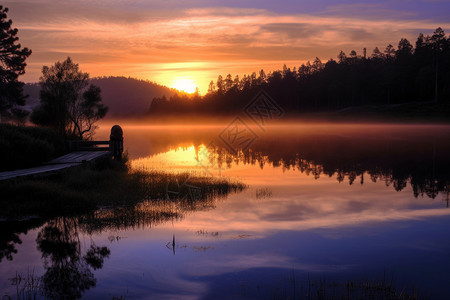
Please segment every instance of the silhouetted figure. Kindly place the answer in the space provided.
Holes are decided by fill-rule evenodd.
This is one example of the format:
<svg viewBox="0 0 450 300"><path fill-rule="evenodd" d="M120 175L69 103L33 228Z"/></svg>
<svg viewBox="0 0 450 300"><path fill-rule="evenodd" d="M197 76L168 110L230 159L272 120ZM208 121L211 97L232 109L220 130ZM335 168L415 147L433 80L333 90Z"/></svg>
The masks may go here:
<svg viewBox="0 0 450 300"><path fill-rule="evenodd" d="M110 151L115 160L120 161L121 161L122 157L123 149L123 132L122 128L118 125L114 125L111 129L110 140Z"/></svg>

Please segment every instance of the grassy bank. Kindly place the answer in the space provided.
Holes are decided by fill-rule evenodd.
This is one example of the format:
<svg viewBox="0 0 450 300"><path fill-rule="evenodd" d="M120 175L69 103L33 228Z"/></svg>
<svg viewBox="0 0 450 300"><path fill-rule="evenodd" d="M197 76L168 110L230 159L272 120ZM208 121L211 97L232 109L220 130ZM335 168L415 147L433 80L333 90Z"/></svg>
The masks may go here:
<svg viewBox="0 0 450 300"><path fill-rule="evenodd" d="M40 164L64 153L66 149L66 145L64 139L52 130L44 128L25 126L19 126L8 124L0 124L0 171L11 170L36 166Z"/></svg>
<svg viewBox="0 0 450 300"><path fill-rule="evenodd" d="M197 202L216 196L225 195L231 192L244 189L243 184L223 179L191 175L186 173L180 174L172 174L161 172L130 171L125 163L117 163L106 157L93 163L84 164L78 167L69 169L64 173L50 178L34 179L19 179L0 182L0 188L2 195L0 202L0 217L11 219L23 218L25 216L51 217L61 215L86 213L102 206L131 205L145 200L156 201L170 201L181 199Z"/></svg>

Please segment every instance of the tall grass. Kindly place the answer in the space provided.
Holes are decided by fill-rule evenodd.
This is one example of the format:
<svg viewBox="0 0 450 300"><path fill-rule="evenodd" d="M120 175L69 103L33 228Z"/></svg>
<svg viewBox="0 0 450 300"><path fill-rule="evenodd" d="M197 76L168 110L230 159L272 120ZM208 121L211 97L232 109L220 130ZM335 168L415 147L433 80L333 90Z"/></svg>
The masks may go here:
<svg viewBox="0 0 450 300"><path fill-rule="evenodd" d="M179 174L171 174L163 172L130 171L126 163L118 163L106 157L91 163L87 163L77 167L69 169L64 173L53 177L37 179L19 179L0 182L0 189L2 193L0 200L0 217L9 218L20 218L24 216L37 215L41 217L52 217L62 215L72 215L89 212L101 207L114 207L122 205L133 205L145 201L152 203L176 201L178 206L182 206L185 211L206 208L211 205L211 199L225 195L231 192L242 190L245 186L240 183L228 180L197 176L185 173Z"/></svg>

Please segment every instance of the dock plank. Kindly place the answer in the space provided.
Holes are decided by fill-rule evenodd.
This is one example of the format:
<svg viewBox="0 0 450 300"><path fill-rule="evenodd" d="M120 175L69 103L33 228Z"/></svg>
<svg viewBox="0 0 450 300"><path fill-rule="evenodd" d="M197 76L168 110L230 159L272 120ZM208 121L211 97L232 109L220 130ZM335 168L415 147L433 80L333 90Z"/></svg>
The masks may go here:
<svg viewBox="0 0 450 300"><path fill-rule="evenodd" d="M109 154L106 151L102 152L82 151L78 151L76 152L72 152L60 157L50 161L46 163L47 165L56 164L61 164L70 163L74 162L81 163L85 161L89 161L100 157Z"/></svg>
<svg viewBox="0 0 450 300"><path fill-rule="evenodd" d="M79 165L85 162L91 161L106 155L109 155L109 152L105 151L101 152L83 151L79 151L77 152L73 152L60 157L48 162L42 166L32 168L17 170L10 171L0 172L0 181L15 178L42 175L42 176L56 172L61 171L64 169Z"/></svg>

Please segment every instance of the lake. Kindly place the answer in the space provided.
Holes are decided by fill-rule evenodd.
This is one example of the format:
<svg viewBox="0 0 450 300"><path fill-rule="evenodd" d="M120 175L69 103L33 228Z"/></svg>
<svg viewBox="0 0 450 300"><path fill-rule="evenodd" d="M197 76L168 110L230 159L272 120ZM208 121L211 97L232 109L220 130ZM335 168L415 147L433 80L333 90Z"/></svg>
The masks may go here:
<svg viewBox="0 0 450 300"><path fill-rule="evenodd" d="M146 201L134 207L105 207L88 216L60 217L43 223L33 218L19 222L3 221L0 248L0 293L14 296L27 283L29 291L40 282L46 282L48 290L88 299L148 299L287 299L302 298L363 297L407 294L434 299L450 298L450 211L449 207L450 179L450 125L417 125L298 123L284 123L252 127L247 120L237 119L214 125L149 125L120 121L124 131L125 143L132 168L228 178L246 184L244 191L211 197L201 205L179 206L174 199L180 197L196 202L196 188L187 177L185 182L174 182L166 188L166 201L158 206ZM111 123L103 122L96 135L96 139L108 139ZM69 288L58 281L62 277L71 279L74 284ZM56 236L65 242L57 245L48 242ZM55 248L59 251L48 252L44 249ZM165 213L169 207L173 214Z"/></svg>

